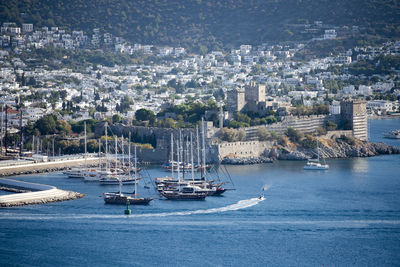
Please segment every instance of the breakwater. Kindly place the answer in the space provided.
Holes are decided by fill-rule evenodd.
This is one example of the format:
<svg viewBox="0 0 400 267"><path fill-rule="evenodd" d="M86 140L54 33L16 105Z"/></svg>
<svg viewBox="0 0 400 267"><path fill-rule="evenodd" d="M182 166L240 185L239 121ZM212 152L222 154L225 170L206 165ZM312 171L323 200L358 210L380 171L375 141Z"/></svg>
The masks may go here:
<svg viewBox="0 0 400 267"><path fill-rule="evenodd" d="M6 166L0 167L0 176L11 176L15 175L28 174L43 173L48 172L61 171L72 167L76 167L83 166L85 159L74 159L72 160L56 161L48 162L34 163L34 162L23 164L16 165L12 166ZM97 166L98 162L98 158L87 158L87 166Z"/></svg>
<svg viewBox="0 0 400 267"><path fill-rule="evenodd" d="M0 196L0 207L7 207L27 205L36 204L43 204L52 202L56 202L75 199L81 198L85 195L77 192L61 190L53 186L45 185L41 184L31 183L20 181L0 178L0 186L7 189L7 191L11 191L12 188L17 192L21 192L26 191L23 193L18 193Z"/></svg>

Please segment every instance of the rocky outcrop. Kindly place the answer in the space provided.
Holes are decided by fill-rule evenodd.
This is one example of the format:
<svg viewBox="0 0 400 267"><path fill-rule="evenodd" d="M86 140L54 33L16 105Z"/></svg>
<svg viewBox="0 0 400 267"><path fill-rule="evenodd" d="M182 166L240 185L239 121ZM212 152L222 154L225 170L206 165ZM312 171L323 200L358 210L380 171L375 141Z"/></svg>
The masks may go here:
<svg viewBox="0 0 400 267"><path fill-rule="evenodd" d="M384 143L375 143L353 139L344 140L339 138L335 139L324 139L320 138L319 151L320 157L327 158L343 158L364 157L368 157L387 154L400 154L400 148L398 147L388 145ZM275 145L270 148L265 149L262 157L254 157L226 158L221 161L222 164L230 164L234 165L251 164L270 162L274 160L305 160L317 157L317 149L304 148L298 144L291 143L285 146L279 145Z"/></svg>
<svg viewBox="0 0 400 267"><path fill-rule="evenodd" d="M264 163L272 163L273 161L272 159L265 157L253 157L251 158L226 158L221 161L221 164L234 165L246 165Z"/></svg>
<svg viewBox="0 0 400 267"><path fill-rule="evenodd" d="M341 158L364 157L368 157L386 154L400 154L400 148L392 146L382 143L375 143L364 141L357 140L354 144L350 144L341 140L329 140L328 144L324 144L320 145L320 156L324 158ZM285 160L305 160L317 157L317 149L309 149L298 147L295 149L280 146L265 152L269 154L272 159Z"/></svg>

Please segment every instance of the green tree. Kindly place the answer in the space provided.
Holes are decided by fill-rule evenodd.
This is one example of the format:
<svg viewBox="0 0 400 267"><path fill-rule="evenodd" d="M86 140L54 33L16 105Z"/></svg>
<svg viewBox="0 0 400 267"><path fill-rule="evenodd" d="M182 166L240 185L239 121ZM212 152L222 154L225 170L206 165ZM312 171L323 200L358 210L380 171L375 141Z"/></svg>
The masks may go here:
<svg viewBox="0 0 400 267"><path fill-rule="evenodd" d="M135 116L136 120L141 121L149 121L151 125L152 124L155 122L156 117L153 111L142 108L143 109L140 109L135 112Z"/></svg>
<svg viewBox="0 0 400 267"><path fill-rule="evenodd" d="M291 127L288 127L286 132L286 136L293 142L297 142L296 143L300 141L303 136L303 134L299 131Z"/></svg>
<svg viewBox="0 0 400 267"><path fill-rule="evenodd" d="M118 114L114 114L112 117L112 122L115 123L120 123L122 120L121 116Z"/></svg>

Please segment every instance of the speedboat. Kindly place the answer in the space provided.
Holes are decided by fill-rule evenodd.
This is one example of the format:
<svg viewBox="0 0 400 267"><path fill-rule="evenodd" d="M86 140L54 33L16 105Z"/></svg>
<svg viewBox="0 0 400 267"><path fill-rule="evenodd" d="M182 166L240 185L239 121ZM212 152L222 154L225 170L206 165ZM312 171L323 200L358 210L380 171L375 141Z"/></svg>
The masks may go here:
<svg viewBox="0 0 400 267"><path fill-rule="evenodd" d="M400 139L400 129L396 129L398 130L393 130L387 133L385 133L382 135L386 138L393 139Z"/></svg>

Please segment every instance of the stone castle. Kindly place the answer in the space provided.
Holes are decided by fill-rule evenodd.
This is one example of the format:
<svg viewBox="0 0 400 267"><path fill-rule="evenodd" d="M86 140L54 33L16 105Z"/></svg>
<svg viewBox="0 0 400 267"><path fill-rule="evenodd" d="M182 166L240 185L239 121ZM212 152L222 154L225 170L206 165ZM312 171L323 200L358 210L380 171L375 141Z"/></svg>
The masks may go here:
<svg viewBox="0 0 400 267"><path fill-rule="evenodd" d="M327 120L331 120L339 125L343 125L346 130L351 130L354 137L363 140L368 140L368 125L366 107L366 102L363 100L350 100L348 101L341 101L340 108L340 114L336 115L307 116L299 117L288 116L282 117L282 122L271 126L267 126L268 130L273 130L280 134L281 134L289 127L297 129L303 132L310 133L314 131L319 127L323 126ZM232 120L237 112L257 112L262 115L266 113L268 109L266 105L266 96L265 85L258 84L254 81L250 81L250 83L244 87L238 88L228 91L227 96L228 118ZM245 132L251 135L251 130Z"/></svg>
<svg viewBox="0 0 400 267"><path fill-rule="evenodd" d="M342 126L345 131L338 131L338 134L352 135L357 138L363 140L368 140L368 123L366 109L366 102L362 100L350 100L348 101L342 101L340 105L340 114L334 115L288 116L281 117L281 121L273 124L242 128L246 133L246 140L240 142L228 143L214 142L215 138L218 134L219 128L213 127L212 122L206 122L205 133L206 141L207 159L211 161L218 161L228 154L234 154L238 156L257 156L269 145L265 142L259 142L257 136L257 132L260 127L264 127L269 131L273 131L280 135L284 134L288 127L307 133L313 133L320 127L324 126L328 120ZM138 155L141 160L152 162L165 162L169 157L171 132L177 138L180 134L180 129L174 129L123 125L121 124L109 125L113 132L120 136L121 135L128 136L129 131L137 137L138 141L150 139L155 141L154 149L139 149ZM265 85L260 85L253 82L243 88L239 88L228 92L228 111L232 119L236 112L254 111L262 114L267 111L266 102ZM103 136L104 128L104 124L100 123L96 128L96 136ZM182 129L182 137L190 136L190 133L195 134L194 129Z"/></svg>
<svg viewBox="0 0 400 267"><path fill-rule="evenodd" d="M227 92L228 110L229 118L233 118L234 114L238 112L242 112L247 111L257 112L263 115L267 111L266 106L266 89L265 85L258 84L254 81L250 81L250 83L243 88L237 88Z"/></svg>

